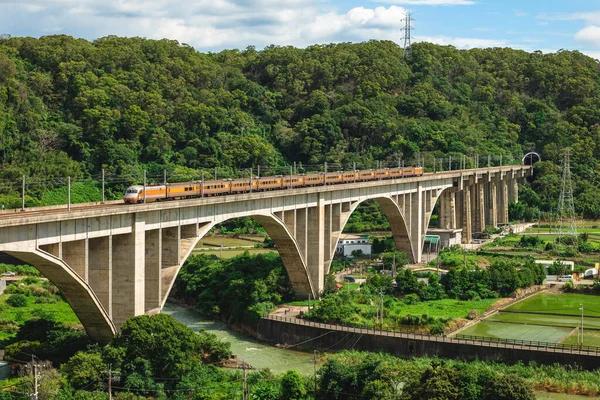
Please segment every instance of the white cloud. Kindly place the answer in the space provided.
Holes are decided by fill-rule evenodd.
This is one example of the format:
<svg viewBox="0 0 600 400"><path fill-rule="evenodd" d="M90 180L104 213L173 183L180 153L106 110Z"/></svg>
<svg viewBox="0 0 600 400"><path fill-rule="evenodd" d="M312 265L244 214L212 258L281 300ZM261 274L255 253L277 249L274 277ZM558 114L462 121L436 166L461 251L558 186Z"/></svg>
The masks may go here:
<svg viewBox="0 0 600 400"><path fill-rule="evenodd" d="M578 31L575 35L575 40L597 47L600 47L600 26L592 25Z"/></svg>
<svg viewBox="0 0 600 400"><path fill-rule="evenodd" d="M463 5L473 5L477 3L475 1L467 0L378 0L376 1L390 4L407 5L424 5L433 6L442 5L446 6Z"/></svg>
<svg viewBox="0 0 600 400"><path fill-rule="evenodd" d="M473 38L438 36L418 36L415 40L429 42L441 45L452 45L460 49L482 48L495 47L507 47L508 43L504 41L500 40Z"/></svg>
<svg viewBox="0 0 600 400"><path fill-rule="evenodd" d="M585 22L588 24L596 24L600 23L600 11L590 11L592 12L569 13L544 14L540 14L536 17L541 20L560 21L575 21L580 20Z"/></svg>
<svg viewBox="0 0 600 400"><path fill-rule="evenodd" d="M402 41L401 22L406 12L405 8L392 4L374 7L361 6L343 12L322 0L199 0L192 2L174 0L0 0L0 33L6 33L16 36L37 36L53 33L63 33L92 40L106 35L137 36L157 39L166 38L189 44L203 51L218 51L225 48L244 48L250 45L260 48L272 44L304 47L313 44L350 41L354 42L374 39ZM509 46L504 40L440 36L416 36L414 42L425 41L462 48ZM394 3L440 5L475 3L469 0L395 0Z"/></svg>
<svg viewBox="0 0 600 400"><path fill-rule="evenodd" d="M518 9L513 9L513 12L516 17L525 17L529 15L530 14L522 10Z"/></svg>

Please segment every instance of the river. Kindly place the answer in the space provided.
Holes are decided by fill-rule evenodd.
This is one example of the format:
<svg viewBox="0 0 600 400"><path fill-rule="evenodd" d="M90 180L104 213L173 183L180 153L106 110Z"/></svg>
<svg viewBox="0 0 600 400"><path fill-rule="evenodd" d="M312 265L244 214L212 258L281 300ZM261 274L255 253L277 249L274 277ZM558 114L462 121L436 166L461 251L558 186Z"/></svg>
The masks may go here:
<svg viewBox="0 0 600 400"><path fill-rule="evenodd" d="M275 374L285 373L289 370L295 370L304 375L313 374L313 355L309 353L278 348L264 343L238 332L229 329L224 323L212 320L199 313L171 303L167 303L162 312L171 316L196 331L202 329L215 334L221 340L231 342L231 352L257 369L269 368ZM590 399L590 397L562 394L536 393L537 400L569 400Z"/></svg>
<svg viewBox="0 0 600 400"><path fill-rule="evenodd" d="M269 368L274 374L284 373L290 370L295 370L302 374L313 374L313 355L309 353L279 348L254 339L241 333L231 330L222 322L214 321L197 312L189 310L179 305L167 303L162 312L171 316L196 331L202 329L214 334L221 340L231 342L231 351L241 359L257 369Z"/></svg>

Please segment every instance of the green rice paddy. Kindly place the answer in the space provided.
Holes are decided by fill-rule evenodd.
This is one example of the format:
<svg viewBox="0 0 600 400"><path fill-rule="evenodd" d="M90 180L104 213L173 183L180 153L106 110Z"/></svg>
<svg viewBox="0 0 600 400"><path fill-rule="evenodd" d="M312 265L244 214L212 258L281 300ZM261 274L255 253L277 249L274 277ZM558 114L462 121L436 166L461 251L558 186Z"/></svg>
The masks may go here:
<svg viewBox="0 0 600 400"><path fill-rule="evenodd" d="M584 304L584 344L588 346L600 346L600 296L577 294L567 294L541 293L513 305L485 320L459 333L463 335L479 336L493 338L546 342L551 343L577 344L577 333L573 330L581 324L580 304Z"/></svg>
<svg viewBox="0 0 600 400"><path fill-rule="evenodd" d="M584 324L584 346L595 346L600 347L600 331L586 330ZM563 342L565 344L574 345L578 345L578 336L576 331Z"/></svg>
<svg viewBox="0 0 600 400"><path fill-rule="evenodd" d="M582 303L584 307L584 316L596 317L600 317L600 296L581 294L572 294L568 293L562 294L549 293L545 292L529 298L506 308L506 310L513 311L575 315L580 316L579 308Z"/></svg>
<svg viewBox="0 0 600 400"><path fill-rule="evenodd" d="M480 336L492 338L533 341L553 343L557 343L569 335L573 328L561 327L542 327L534 325L528 325L514 324L490 321L485 320L459 333L463 335Z"/></svg>

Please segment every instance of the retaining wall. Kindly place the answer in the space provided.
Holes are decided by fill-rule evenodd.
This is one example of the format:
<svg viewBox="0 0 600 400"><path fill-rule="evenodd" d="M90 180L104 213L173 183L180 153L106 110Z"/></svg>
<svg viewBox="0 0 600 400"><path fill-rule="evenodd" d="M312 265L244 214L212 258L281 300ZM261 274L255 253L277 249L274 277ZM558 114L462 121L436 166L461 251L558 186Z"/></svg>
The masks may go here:
<svg viewBox="0 0 600 400"><path fill-rule="evenodd" d="M486 360L514 364L520 361L525 363L532 362L549 365L554 364L577 365L589 370L600 368L600 353L575 352L553 348L544 348L484 342L435 336L415 335L405 333L378 331L332 325L281 319L269 318L260 319L257 331L260 339L277 344L315 349L323 351L333 351L349 349L374 352L385 352L400 357L420 357L424 356L470 360Z"/></svg>

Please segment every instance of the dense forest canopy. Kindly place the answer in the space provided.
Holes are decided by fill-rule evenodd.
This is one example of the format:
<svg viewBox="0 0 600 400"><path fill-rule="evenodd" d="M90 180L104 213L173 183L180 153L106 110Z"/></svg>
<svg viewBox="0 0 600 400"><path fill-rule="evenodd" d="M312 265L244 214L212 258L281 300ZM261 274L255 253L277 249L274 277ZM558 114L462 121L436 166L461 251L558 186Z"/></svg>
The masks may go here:
<svg viewBox="0 0 600 400"><path fill-rule="evenodd" d="M415 44L406 60L401 48L389 41L316 45L304 49L270 46L261 51L251 48L204 54L174 41L109 36L91 42L66 36L51 36L39 38L0 38L0 181L3 194L18 193L18 182L23 174L34 180L94 178L102 168L126 181L144 167L150 170L188 171L216 167L228 169L284 165L296 161L304 164L393 162L429 152L436 156L488 154L509 156L537 149L547 161L539 165L536 180L522 191L525 202L546 212L555 207L560 187L559 164L563 147L572 147L578 211L590 217L600 217L598 162L600 155L600 69L598 62L578 52L561 51L555 54L530 53L506 48L461 50L427 43Z"/></svg>

